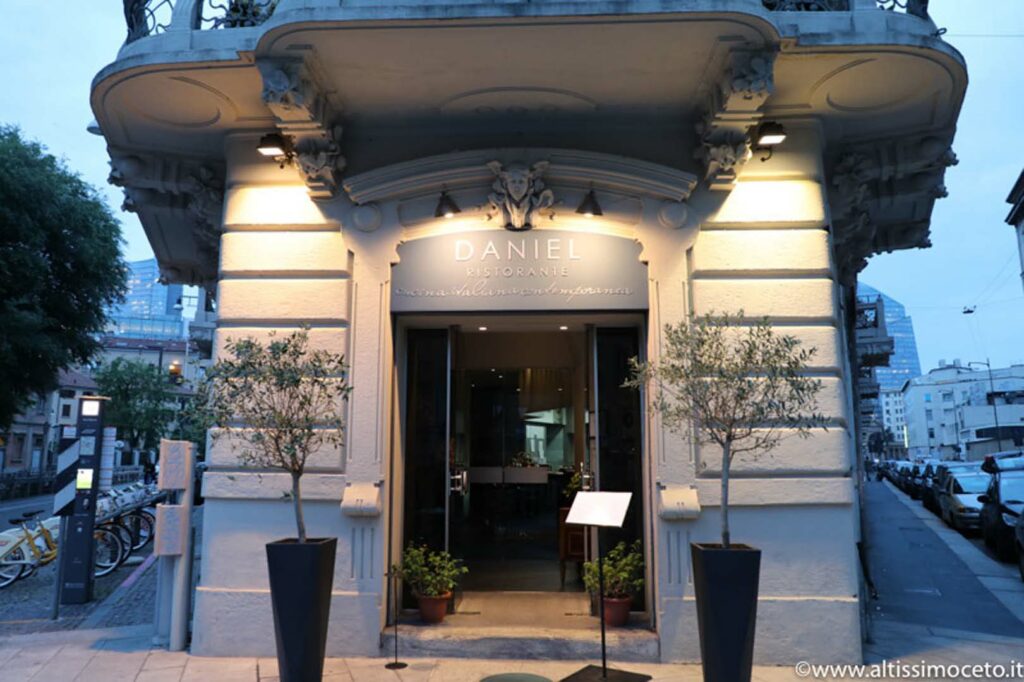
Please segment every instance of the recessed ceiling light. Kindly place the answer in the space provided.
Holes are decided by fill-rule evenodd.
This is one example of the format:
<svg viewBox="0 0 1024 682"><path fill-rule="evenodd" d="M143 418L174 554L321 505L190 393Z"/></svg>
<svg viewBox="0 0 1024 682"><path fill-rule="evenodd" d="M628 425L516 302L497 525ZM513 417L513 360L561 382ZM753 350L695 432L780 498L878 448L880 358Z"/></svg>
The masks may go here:
<svg viewBox="0 0 1024 682"><path fill-rule="evenodd" d="M488 330L488 327L486 326L479 326L478 329L479 331L483 332Z"/></svg>
<svg viewBox="0 0 1024 682"><path fill-rule="evenodd" d="M492 373L496 371L496 369L491 367L490 372L492 372Z"/></svg>
<svg viewBox="0 0 1024 682"><path fill-rule="evenodd" d="M569 329L570 328L566 325L562 325L558 328L562 331L565 331Z"/></svg>
<svg viewBox="0 0 1024 682"><path fill-rule="evenodd" d="M562 392L564 388L560 387L558 389L559 392Z"/></svg>

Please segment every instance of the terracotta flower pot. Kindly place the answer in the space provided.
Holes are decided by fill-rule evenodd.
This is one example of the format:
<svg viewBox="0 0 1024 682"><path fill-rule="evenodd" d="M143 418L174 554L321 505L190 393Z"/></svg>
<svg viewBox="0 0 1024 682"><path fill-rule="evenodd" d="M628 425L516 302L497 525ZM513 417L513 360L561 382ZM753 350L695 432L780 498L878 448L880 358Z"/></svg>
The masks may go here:
<svg viewBox="0 0 1024 682"><path fill-rule="evenodd" d="M633 600L632 596L621 598L604 596L604 620L606 625L613 627L623 627L628 623L630 611Z"/></svg>
<svg viewBox="0 0 1024 682"><path fill-rule="evenodd" d="M418 602L421 620L426 623L434 624L442 622L447 611L448 602L453 593L449 592L439 596L418 596Z"/></svg>

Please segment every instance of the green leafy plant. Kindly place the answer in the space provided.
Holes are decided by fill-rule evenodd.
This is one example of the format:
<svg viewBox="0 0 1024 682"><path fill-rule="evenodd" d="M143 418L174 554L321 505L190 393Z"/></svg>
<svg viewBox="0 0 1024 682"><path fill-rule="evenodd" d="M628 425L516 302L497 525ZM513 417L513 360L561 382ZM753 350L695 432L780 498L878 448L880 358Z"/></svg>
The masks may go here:
<svg viewBox="0 0 1024 682"><path fill-rule="evenodd" d="M110 363L101 365L94 375L100 394L110 399L105 409L104 417L106 425L117 427L120 437L134 449L152 449L158 446L160 438L166 434L174 418L174 412L170 407L173 396L166 376L160 367L142 361L117 358Z"/></svg>
<svg viewBox="0 0 1024 682"><path fill-rule="evenodd" d="M514 467L530 467L535 466L536 463L532 455L528 452L524 451L520 451L511 457L510 465Z"/></svg>
<svg viewBox="0 0 1024 682"><path fill-rule="evenodd" d="M469 572L461 561L454 558L446 551L433 551L426 545L417 546L411 543L406 548L403 554L401 563L392 567L392 572L408 584L417 596L433 597L444 596L453 590L461 576Z"/></svg>
<svg viewBox="0 0 1024 682"><path fill-rule="evenodd" d="M573 470L573 473L563 489L562 495L570 504L574 501L576 493L582 489L582 470L578 467Z"/></svg>
<svg viewBox="0 0 1024 682"><path fill-rule="evenodd" d="M628 547L625 542L618 543L604 558L604 596L612 598L624 598L632 596L640 592L644 585L644 562L641 544L638 540ZM589 593L596 594L599 590L599 576L597 560L584 563L584 584Z"/></svg>
<svg viewBox="0 0 1024 682"><path fill-rule="evenodd" d="M59 370L90 362L102 348L99 339L107 324L107 311L122 299L126 285L126 265L120 253L122 241L119 221L111 212L103 195L36 142L24 139L18 129L0 124L0 388L0 431L5 430L20 411L28 407L36 396L56 388Z"/></svg>
<svg viewBox="0 0 1024 682"><path fill-rule="evenodd" d="M207 379L197 390L210 414L200 420L218 427L213 433L216 439L226 438L243 464L252 467L283 470L291 476L291 492L284 495L293 502L299 543L307 541L302 505L300 483L309 455L324 445L340 447L344 444L344 406L351 390L348 381L348 367L342 355L308 348L308 332L304 329L281 338L274 335L264 344L252 338L228 340L225 358L218 361L207 373Z"/></svg>
<svg viewBox="0 0 1024 682"><path fill-rule="evenodd" d="M729 508L729 484L731 463L737 454L761 455L773 450L786 436L808 437L814 427L827 425L827 418L815 412L821 382L805 374L817 349L805 349L794 336L777 334L766 318L751 325L741 309L737 314L709 314L665 326L663 347L660 357L647 363L632 359L631 377L624 385L636 388L650 385L654 405L668 429L686 434L698 442L718 446L721 450L721 534L723 547L730 547Z"/></svg>

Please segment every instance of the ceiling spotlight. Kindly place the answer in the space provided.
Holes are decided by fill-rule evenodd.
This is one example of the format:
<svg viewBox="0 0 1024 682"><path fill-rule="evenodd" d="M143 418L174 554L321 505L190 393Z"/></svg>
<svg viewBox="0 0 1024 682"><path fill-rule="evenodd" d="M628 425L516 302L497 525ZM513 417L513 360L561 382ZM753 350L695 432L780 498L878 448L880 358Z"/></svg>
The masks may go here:
<svg viewBox="0 0 1024 682"><path fill-rule="evenodd" d="M581 214L588 218L604 215L593 189L591 189L584 197L576 210L576 214Z"/></svg>
<svg viewBox="0 0 1024 682"><path fill-rule="evenodd" d="M486 326L479 326L478 329L479 331L484 332L488 330L488 327Z"/></svg>
<svg viewBox="0 0 1024 682"><path fill-rule="evenodd" d="M786 131L783 125L777 122L771 121L765 121L757 127L754 137L754 148L758 150L767 150L767 155L761 158L762 162L769 160L772 156L774 147L784 142L787 137Z"/></svg>
<svg viewBox="0 0 1024 682"><path fill-rule="evenodd" d="M565 325L561 325L558 330L565 331L569 329L569 327Z"/></svg>
<svg viewBox="0 0 1024 682"><path fill-rule="evenodd" d="M454 217L454 215L462 211L452 197L445 190L441 192L434 214L438 218L443 217L447 219Z"/></svg>
<svg viewBox="0 0 1024 682"><path fill-rule="evenodd" d="M268 157L275 157L286 156L289 151L289 147L283 135L276 133L262 135L257 147L257 151L262 155Z"/></svg>

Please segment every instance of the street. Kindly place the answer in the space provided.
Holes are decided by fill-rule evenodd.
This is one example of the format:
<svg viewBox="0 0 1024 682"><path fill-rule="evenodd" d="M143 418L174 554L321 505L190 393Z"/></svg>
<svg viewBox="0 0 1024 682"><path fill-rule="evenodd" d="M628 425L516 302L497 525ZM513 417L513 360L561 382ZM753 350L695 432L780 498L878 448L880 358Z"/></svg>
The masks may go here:
<svg viewBox="0 0 1024 682"><path fill-rule="evenodd" d="M43 517L51 516L53 509L53 495L44 495L35 497L6 501L0 503L0 522L5 528L8 524L8 519L19 517L24 513L32 511L43 510L44 512Z"/></svg>
<svg viewBox="0 0 1024 682"><path fill-rule="evenodd" d="M924 659L941 663L1004 663L1019 657L1024 648L1024 585L1013 567L991 558L976 539L968 539L944 526L940 520L887 482L869 481L865 487L865 539L868 545L869 569L879 597L869 602L871 640L865 647L865 661Z"/></svg>

